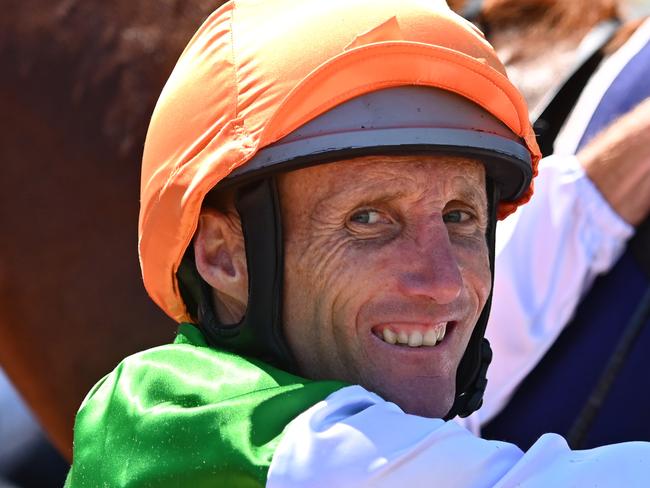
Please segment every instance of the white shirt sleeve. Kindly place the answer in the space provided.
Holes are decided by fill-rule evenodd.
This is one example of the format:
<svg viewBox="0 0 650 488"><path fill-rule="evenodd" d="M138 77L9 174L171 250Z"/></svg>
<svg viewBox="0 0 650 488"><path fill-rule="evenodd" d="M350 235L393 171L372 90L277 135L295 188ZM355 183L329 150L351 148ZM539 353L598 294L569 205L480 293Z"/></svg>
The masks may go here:
<svg viewBox="0 0 650 488"><path fill-rule="evenodd" d="M358 386L351 386L338 391L299 416L288 425L274 455L268 474L267 487L274 488L313 487L376 487L498 488L515 487L528 488L581 486L630 488L646 486L650 472L650 443L639 442L618 444L585 451L571 451L559 435L545 434L525 453L512 444L478 438L456 423L405 414L399 407Z"/></svg>
<svg viewBox="0 0 650 488"><path fill-rule="evenodd" d="M633 228L619 217L585 174L575 156L552 156L543 159L535 185L535 194L532 200L512 216L497 226L495 277L492 309L486 335L494 350L494 359L488 371L488 383L483 406L465 425L475 431L476 425L486 423L501 410L519 384L537 364L569 321L583 294L591 285L596 276L609 270L620 256L627 240L633 235Z"/></svg>

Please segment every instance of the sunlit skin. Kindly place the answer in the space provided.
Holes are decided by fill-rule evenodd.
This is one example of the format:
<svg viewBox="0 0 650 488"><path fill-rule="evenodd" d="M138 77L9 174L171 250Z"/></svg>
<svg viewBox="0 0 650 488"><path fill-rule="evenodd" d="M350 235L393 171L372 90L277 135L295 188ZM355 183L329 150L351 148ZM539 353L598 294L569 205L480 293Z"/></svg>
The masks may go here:
<svg viewBox="0 0 650 488"><path fill-rule="evenodd" d="M491 284L486 240L487 212L484 169L480 163L466 159L438 156L364 157L281 174L278 179L283 217L285 245L284 331L303 375L316 379L337 379L361 385L395 403L407 412L432 417L444 417L454 400L456 371L475 324L488 296ZM215 297L228 305L218 311L235 322L242 315L246 300L246 287L232 286L239 274L243 285L246 271L240 232L235 215L205 210L195 240L198 270L216 290ZM389 344L378 337L383 326L412 331L421 329L448 322L445 338L435 347L413 347Z"/></svg>

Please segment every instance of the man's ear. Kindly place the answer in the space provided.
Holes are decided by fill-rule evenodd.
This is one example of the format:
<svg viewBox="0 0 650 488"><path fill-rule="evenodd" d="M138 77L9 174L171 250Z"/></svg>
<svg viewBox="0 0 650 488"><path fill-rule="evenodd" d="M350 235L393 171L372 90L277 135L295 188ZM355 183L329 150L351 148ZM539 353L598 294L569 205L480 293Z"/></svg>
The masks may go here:
<svg viewBox="0 0 650 488"><path fill-rule="evenodd" d="M244 241L240 220L236 212L223 213L210 208L204 208L201 212L193 243L196 266L200 275L214 290L214 302L217 314L224 324L230 324L239 322L245 313L248 295L248 281Z"/></svg>

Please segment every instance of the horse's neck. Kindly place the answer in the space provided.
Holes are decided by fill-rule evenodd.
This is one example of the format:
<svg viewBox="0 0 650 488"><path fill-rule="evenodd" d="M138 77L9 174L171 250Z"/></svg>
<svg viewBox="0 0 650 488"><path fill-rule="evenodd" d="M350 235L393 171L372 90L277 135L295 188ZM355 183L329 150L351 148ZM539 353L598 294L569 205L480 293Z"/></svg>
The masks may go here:
<svg viewBox="0 0 650 488"><path fill-rule="evenodd" d="M522 45L522 37L518 29L491 33L490 41L495 47L500 58L505 65L509 77L522 93L532 112L547 92L555 87L569 72L576 61L576 52L580 39L576 37L548 43L539 40L536 46L530 46Z"/></svg>

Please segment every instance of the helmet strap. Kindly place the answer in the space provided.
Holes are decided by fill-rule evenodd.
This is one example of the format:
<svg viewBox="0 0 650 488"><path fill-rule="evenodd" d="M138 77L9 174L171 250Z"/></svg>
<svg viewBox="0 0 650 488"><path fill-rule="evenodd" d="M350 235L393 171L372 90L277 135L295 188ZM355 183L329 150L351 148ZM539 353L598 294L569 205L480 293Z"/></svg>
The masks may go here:
<svg viewBox="0 0 650 488"><path fill-rule="evenodd" d="M488 201L488 227L486 233L486 237L491 275L491 285L490 292L467 346L458 368L456 378L456 395L454 403L445 418L447 420L457 416L466 417L480 408L483 402L483 397L487 383L486 373L492 358L492 352L488 340L484 337L490 312L494 279L495 243L495 236L499 198L499 191L497 186L491 178L486 177L486 186Z"/></svg>
<svg viewBox="0 0 650 488"><path fill-rule="evenodd" d="M190 253L186 256L178 274L182 294L187 305L196 304L197 324L209 345L256 357L290 372L296 371L295 362L284 337L282 327L283 239L279 199L275 177L268 177L243 186L236 191L235 205L240 217L245 246L248 277L248 301L244 317L236 324L223 324L215 313L211 287L199 276Z"/></svg>
<svg viewBox="0 0 650 488"><path fill-rule="evenodd" d="M284 263L283 235L280 203L276 180L273 175L238 188L235 206L241 219L246 253L249 289L247 309L241 323L243 339L258 356L288 371L296 371L295 361L284 336L282 325L282 308Z"/></svg>

